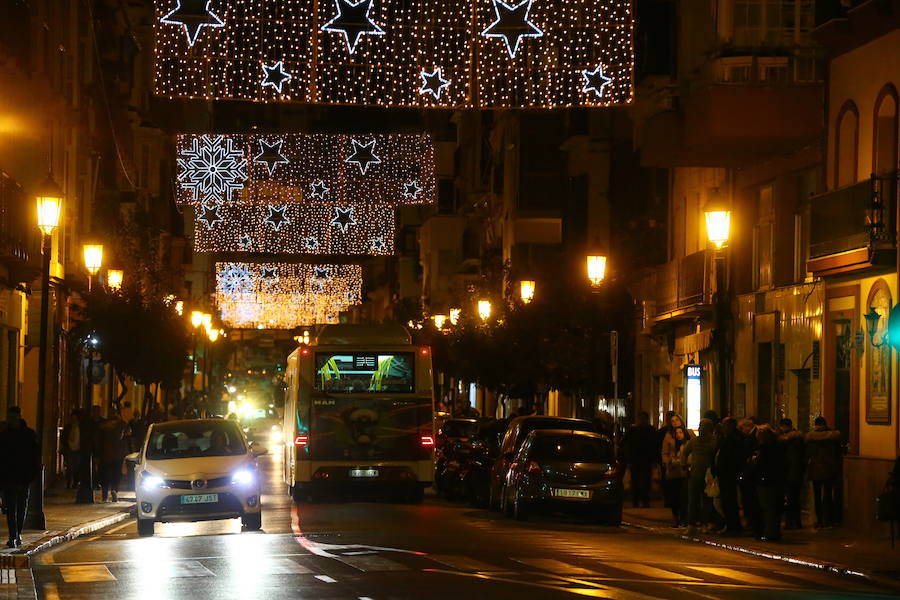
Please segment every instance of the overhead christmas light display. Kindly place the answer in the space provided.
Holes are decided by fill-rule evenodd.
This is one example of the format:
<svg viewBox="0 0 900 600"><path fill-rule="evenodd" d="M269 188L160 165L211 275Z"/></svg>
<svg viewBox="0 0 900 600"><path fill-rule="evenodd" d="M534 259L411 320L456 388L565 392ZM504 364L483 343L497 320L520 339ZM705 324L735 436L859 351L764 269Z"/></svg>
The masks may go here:
<svg viewBox="0 0 900 600"><path fill-rule="evenodd" d="M277 263L216 263L216 303L223 323L233 328L291 329L298 326L337 322L340 312L361 301L362 287L362 268L358 265L320 265Z"/></svg>
<svg viewBox="0 0 900 600"><path fill-rule="evenodd" d="M443 0L439 2L411 2L398 0L156 0L156 92L167 97L389 106L502 108L511 107L608 106L631 102L633 94L633 13L631 0ZM608 82L584 81L587 75L596 76L599 64Z"/></svg>
<svg viewBox="0 0 900 600"><path fill-rule="evenodd" d="M235 202L248 203L282 204L287 201L300 202L326 201L337 205L382 204L393 206L434 203L436 193L434 144L429 136L416 134L341 135L337 134L253 134L207 135L179 135L176 142L177 162L176 190L178 204L221 205ZM410 193L411 185L420 191Z"/></svg>

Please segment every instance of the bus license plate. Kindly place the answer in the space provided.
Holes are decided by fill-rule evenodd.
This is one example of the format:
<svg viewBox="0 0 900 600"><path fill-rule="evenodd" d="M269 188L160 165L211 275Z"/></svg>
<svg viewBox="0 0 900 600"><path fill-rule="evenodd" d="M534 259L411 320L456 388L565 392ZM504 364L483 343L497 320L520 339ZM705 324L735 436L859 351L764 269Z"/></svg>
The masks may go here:
<svg viewBox="0 0 900 600"><path fill-rule="evenodd" d="M591 490L560 489L553 489L553 495L560 498L583 499L591 499Z"/></svg>
<svg viewBox="0 0 900 600"><path fill-rule="evenodd" d="M197 495L182 495L180 500L181 504L195 504L214 503L218 502L218 494L201 494Z"/></svg>
<svg viewBox="0 0 900 600"><path fill-rule="evenodd" d="M378 469L350 469L350 477L357 478L371 478L378 477Z"/></svg>

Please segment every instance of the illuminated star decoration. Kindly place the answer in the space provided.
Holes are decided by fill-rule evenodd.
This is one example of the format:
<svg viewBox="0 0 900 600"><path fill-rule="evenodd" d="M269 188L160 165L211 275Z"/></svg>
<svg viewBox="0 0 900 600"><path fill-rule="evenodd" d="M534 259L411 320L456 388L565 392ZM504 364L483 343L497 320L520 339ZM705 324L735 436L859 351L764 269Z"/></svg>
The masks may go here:
<svg viewBox="0 0 900 600"><path fill-rule="evenodd" d="M272 226L275 231L279 231L281 226L286 223L291 223L290 219L285 215L287 207L286 205L280 208L276 208L269 204L268 208L269 212L268 216L264 220L265 222Z"/></svg>
<svg viewBox="0 0 900 600"><path fill-rule="evenodd" d="M354 54L358 43L362 35L384 35L384 30L372 20L369 14L372 8L374 0L360 0L354 4L351 0L335 0L337 15L321 27L322 31L343 33L349 54Z"/></svg>
<svg viewBox="0 0 900 600"><path fill-rule="evenodd" d="M419 91L419 95L431 93L435 100L440 100L443 88L450 86L451 81L443 78L441 68L437 67L430 73L423 69L420 74L423 82L422 86Z"/></svg>
<svg viewBox="0 0 900 600"><path fill-rule="evenodd" d="M274 171L278 164L289 164L290 162L287 158L283 156L281 152L283 141L282 139L270 144L263 140L259 140L260 152L254 157L253 162L266 164L270 176L274 175Z"/></svg>
<svg viewBox="0 0 900 600"><path fill-rule="evenodd" d="M417 181L412 181L404 184L403 196L412 200L416 200L419 194L422 190Z"/></svg>
<svg viewBox="0 0 900 600"><path fill-rule="evenodd" d="M322 279L316 279L314 278L309 285L310 290L314 293L320 294L325 292L325 281Z"/></svg>
<svg viewBox="0 0 900 600"><path fill-rule="evenodd" d="M386 245L383 237L376 237L371 240L371 249L374 251L385 251Z"/></svg>
<svg viewBox="0 0 900 600"><path fill-rule="evenodd" d="M362 144L355 139L352 139L353 150L354 154L344 160L347 163L356 163L359 167L362 174L365 175L370 164L381 164L380 158L374 154L375 143L374 139L366 144Z"/></svg>
<svg viewBox="0 0 900 600"><path fill-rule="evenodd" d="M316 199L324 200L326 195L330 192L330 188L326 185L324 181L319 180L310 184L311 192L311 196Z"/></svg>
<svg viewBox="0 0 900 600"><path fill-rule="evenodd" d="M357 223L353 217L354 208L352 207L347 208L335 207L335 215L330 222L330 224L338 226L342 233L347 233L350 225L356 225Z"/></svg>
<svg viewBox="0 0 900 600"><path fill-rule="evenodd" d="M249 249L252 243L252 238L248 235L241 235L238 244L240 249L245 249L243 250Z"/></svg>
<svg viewBox="0 0 900 600"><path fill-rule="evenodd" d="M202 135L191 140L191 148L181 151L177 162L179 171L178 178L183 188L191 190L195 201L208 200L219 202L232 200L233 192L244 189L244 182L247 178L245 152L236 147L233 139L226 136Z"/></svg>
<svg viewBox="0 0 900 600"><path fill-rule="evenodd" d="M194 45L203 27L211 27L220 28L224 27L224 22L210 10L211 0L177 0L177 7L160 19L160 23L183 26L190 47Z"/></svg>
<svg viewBox="0 0 900 600"><path fill-rule="evenodd" d="M514 58L519 48L522 37L542 37L545 33L528 19L533 0L523 0L513 7L500 0L492 0L497 19L480 34L485 37L499 37L504 39L509 56Z"/></svg>
<svg viewBox="0 0 900 600"><path fill-rule="evenodd" d="M270 86L279 94L281 94L284 83L292 79L292 75L284 70L283 61L279 61L270 66L263 64L262 66L265 76L261 83L262 87Z"/></svg>
<svg viewBox="0 0 900 600"><path fill-rule="evenodd" d="M313 277L316 279L330 279L330 270L326 267L314 267L314 273Z"/></svg>
<svg viewBox="0 0 900 600"><path fill-rule="evenodd" d="M261 278L267 281L267 283L272 284L276 283L279 279L278 272L278 267L273 267L261 266Z"/></svg>
<svg viewBox="0 0 900 600"><path fill-rule="evenodd" d="M582 76L584 77L585 83L582 91L586 93L590 91L594 91L599 99L603 97L604 87L610 84L613 79L603 74L603 65L598 65L593 72L586 70L582 70Z"/></svg>
<svg viewBox="0 0 900 600"><path fill-rule="evenodd" d="M223 222L224 220L219 213L219 205L209 205L205 203L202 206L202 215L196 220L202 221L206 224L208 229L212 229L215 224L219 222Z"/></svg>
<svg viewBox="0 0 900 600"><path fill-rule="evenodd" d="M308 251L314 251L318 250L319 246L319 242L317 238L313 237L305 237L302 241L303 247Z"/></svg>

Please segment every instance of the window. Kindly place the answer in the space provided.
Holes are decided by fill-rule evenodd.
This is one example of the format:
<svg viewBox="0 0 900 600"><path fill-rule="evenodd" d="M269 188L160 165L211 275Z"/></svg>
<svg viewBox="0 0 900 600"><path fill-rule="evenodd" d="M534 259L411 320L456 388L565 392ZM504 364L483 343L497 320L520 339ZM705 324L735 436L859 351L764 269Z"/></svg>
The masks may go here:
<svg viewBox="0 0 900 600"><path fill-rule="evenodd" d="M754 230L754 288L766 288L772 286L773 282L774 208L774 187L770 184L759 188L757 203L757 224Z"/></svg>
<svg viewBox="0 0 900 600"><path fill-rule="evenodd" d="M885 339L892 302L890 291L885 281L880 278L872 287L866 307L867 311L874 310L879 316L873 341L867 334L865 358L867 379L866 386L866 422L876 424L889 424L891 419L891 347Z"/></svg>
<svg viewBox="0 0 900 600"><path fill-rule="evenodd" d="M529 458L539 461L555 462L604 463L613 461L613 453L611 445L608 440L591 437L576 435L568 436L541 436L535 438L529 453Z"/></svg>
<svg viewBox="0 0 900 600"><path fill-rule="evenodd" d="M363 393L372 392L395 393L414 393L414 375L415 357L413 353L382 354L378 353L356 352L354 353L328 354L316 353L316 379L317 389L331 393Z"/></svg>
<svg viewBox="0 0 900 600"><path fill-rule="evenodd" d="M229 420L213 421L198 420L171 424L162 424L154 426L147 444L146 455L148 460L161 460L210 456L236 456L246 454L246 449L238 427L234 422Z"/></svg>
<svg viewBox="0 0 900 600"><path fill-rule="evenodd" d="M892 84L887 84L882 89L875 104L873 140L873 172L877 174L883 174L895 172L898 168L898 93Z"/></svg>
<svg viewBox="0 0 900 600"><path fill-rule="evenodd" d="M849 100L840 108L836 122L835 145L835 169L834 186L838 188L854 184L857 180L858 134L859 114L855 104Z"/></svg>
<svg viewBox="0 0 900 600"><path fill-rule="evenodd" d="M788 46L809 45L809 33L813 27L815 17L813 0L735 0L733 14L733 44L740 47L763 46Z"/></svg>
<svg viewBox="0 0 900 600"><path fill-rule="evenodd" d="M759 79L760 82L772 85L777 84L785 84L790 83L791 76L788 59L787 57L762 57L758 59Z"/></svg>

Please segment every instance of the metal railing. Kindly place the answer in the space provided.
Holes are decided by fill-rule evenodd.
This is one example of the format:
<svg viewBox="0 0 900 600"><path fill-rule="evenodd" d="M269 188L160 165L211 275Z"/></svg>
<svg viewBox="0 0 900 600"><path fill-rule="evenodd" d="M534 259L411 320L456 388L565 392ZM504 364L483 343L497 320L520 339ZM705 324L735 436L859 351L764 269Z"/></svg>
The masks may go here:
<svg viewBox="0 0 900 600"><path fill-rule="evenodd" d="M660 315L695 306L709 303L711 291L707 266L707 250L703 250L678 259L674 260L658 267L656 287L656 314Z"/></svg>

